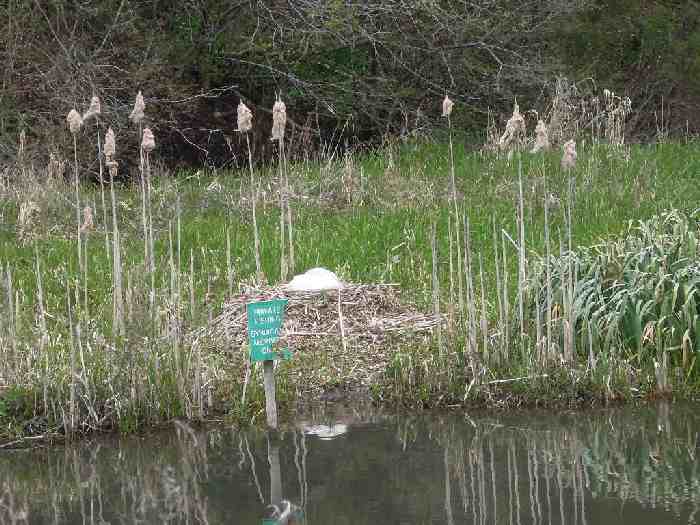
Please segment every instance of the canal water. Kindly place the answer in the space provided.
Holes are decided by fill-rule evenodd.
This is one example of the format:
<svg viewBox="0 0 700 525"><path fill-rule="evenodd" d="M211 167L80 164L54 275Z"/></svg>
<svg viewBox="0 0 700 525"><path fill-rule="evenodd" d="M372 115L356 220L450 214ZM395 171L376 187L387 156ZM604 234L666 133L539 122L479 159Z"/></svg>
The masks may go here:
<svg viewBox="0 0 700 525"><path fill-rule="evenodd" d="M542 412L424 415L386 415L367 409L347 409L316 413L272 437L261 431L224 428L195 429L176 421L170 431L140 437L91 439L72 446L0 452L0 523L39 524L306 524L310 525L343 524L548 524L590 525L613 524L653 525L697 522L700 505L700 411L696 405L659 404L654 406L560 413Z"/></svg>

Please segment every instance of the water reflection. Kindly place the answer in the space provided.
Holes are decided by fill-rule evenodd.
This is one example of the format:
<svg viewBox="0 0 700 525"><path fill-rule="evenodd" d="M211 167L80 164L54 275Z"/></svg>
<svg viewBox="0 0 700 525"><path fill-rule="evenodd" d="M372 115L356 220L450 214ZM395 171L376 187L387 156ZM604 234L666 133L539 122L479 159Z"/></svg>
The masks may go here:
<svg viewBox="0 0 700 525"><path fill-rule="evenodd" d="M555 524L592 525L600 523L694 523L700 506L700 474L697 455L700 418L694 406L662 405L657 407L554 415L535 413L512 416L464 417L371 417L367 414L317 415L280 434L226 429L195 430L183 422L174 423L174 431L143 438L93 440L70 448L23 451L0 452L0 523L32 524L203 523L298 524L347 523L360 524L393 523Z"/></svg>

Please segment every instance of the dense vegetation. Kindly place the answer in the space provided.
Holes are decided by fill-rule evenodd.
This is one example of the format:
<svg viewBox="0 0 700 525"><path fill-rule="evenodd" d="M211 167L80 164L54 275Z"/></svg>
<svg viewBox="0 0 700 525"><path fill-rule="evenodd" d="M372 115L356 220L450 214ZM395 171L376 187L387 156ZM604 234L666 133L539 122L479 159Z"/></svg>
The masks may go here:
<svg viewBox="0 0 700 525"><path fill-rule="evenodd" d="M451 188L451 156L447 145L422 142L390 145L383 152L289 165L290 202L294 220L295 273L322 264L351 282L399 282L406 298L428 312L436 308L446 315L443 334L407 345L386 347L375 359L334 361L338 347L321 344L279 366L278 398L284 410L292 408L312 382L322 390L356 388L347 382L353 369L373 368L366 385L375 401L410 406L440 406L448 404L570 403L603 401L662 393L693 394L698 386L697 219L699 152L697 143L623 147L592 143L581 149L575 169L562 171L557 153L499 155L467 152L459 142L453 149L458 200L456 209ZM246 399L242 394L247 380L246 347L192 344L191 333L219 314L223 300L249 285L256 276L248 180L233 173L152 173L145 191L137 184L116 184L103 201L99 186L80 184L79 201L93 208L93 219L76 243L75 186L59 177L19 165L3 174L0 262L3 268L0 334L0 418L4 435L118 428L129 430L178 416L199 419L227 413L245 420L259 420L263 406L260 368L252 370ZM254 173L262 188L257 206L263 271L272 284L280 281L278 182L276 170ZM584 250L603 238L612 241L595 250ZM462 228L464 218L469 220L469 237Z"/></svg>
<svg viewBox="0 0 700 525"><path fill-rule="evenodd" d="M582 90L600 95L603 87L630 98L638 110L627 125L639 137L697 130L700 84L700 9L694 1L655 0L651 2L587 0L570 1L392 1L377 3L360 1L234 2L220 0L174 1L58 0L51 2L6 2L1 6L0 57L3 73L0 95L0 152L6 160L15 157L20 130L27 130L27 151L42 160L65 144L63 117L72 106L82 112L94 92L103 100L103 118L119 132L137 89L144 91L162 148L164 161L221 164L246 158L235 135L235 106L242 97L255 111L254 152L258 158L270 157L269 122L274 93L281 93L288 105L292 127L288 151L299 158L339 145L381 140L383 136L429 132L436 124L437 102L446 92L463 108L455 118L456 128L483 136L490 110L500 126L516 95L523 109L547 113L556 88L556 79L566 75Z"/></svg>

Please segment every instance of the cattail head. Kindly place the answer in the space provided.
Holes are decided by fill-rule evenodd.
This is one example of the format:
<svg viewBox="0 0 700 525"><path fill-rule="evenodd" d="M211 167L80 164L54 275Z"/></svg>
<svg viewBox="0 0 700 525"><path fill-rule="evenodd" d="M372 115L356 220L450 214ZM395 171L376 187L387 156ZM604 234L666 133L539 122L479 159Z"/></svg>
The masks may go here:
<svg viewBox="0 0 700 525"><path fill-rule="evenodd" d="M24 152L26 144L26 133L24 129L23 128L20 132L19 137L19 158L23 157Z"/></svg>
<svg viewBox="0 0 700 525"><path fill-rule="evenodd" d="M118 167L118 163L113 160L109 160L105 163L108 168L110 176L112 180L117 177Z"/></svg>
<svg viewBox="0 0 700 525"><path fill-rule="evenodd" d="M105 136L104 151L105 157L108 162L112 160L116 152L116 148L115 135L113 130L110 126Z"/></svg>
<svg viewBox="0 0 700 525"><path fill-rule="evenodd" d="M142 142L141 146L144 151L149 152L153 151L156 146L153 133L150 128L145 128L143 131Z"/></svg>
<svg viewBox="0 0 700 525"><path fill-rule="evenodd" d="M519 106L516 100L512 115L506 124L506 128L503 134L499 140L499 145L502 150L510 150L512 143L519 143L522 139L525 133L526 126L525 125L525 121L519 110Z"/></svg>
<svg viewBox="0 0 700 525"><path fill-rule="evenodd" d="M546 125L542 119L539 119L535 131L536 135L534 147L530 152L535 153L541 151L546 151L550 149L550 143L548 135L548 131Z"/></svg>
<svg viewBox="0 0 700 525"><path fill-rule="evenodd" d="M92 209L90 206L84 208L83 213L83 222L80 228L81 233L85 233L93 229L94 229L94 223Z"/></svg>
<svg viewBox="0 0 700 525"><path fill-rule="evenodd" d="M442 106L442 116L445 117L449 117L452 111L454 103L450 98L446 95L443 101Z"/></svg>
<svg viewBox="0 0 700 525"><path fill-rule="evenodd" d="M253 116L251 110L241 101L240 101L237 108L237 117L238 131L245 133L252 129L252 118Z"/></svg>
<svg viewBox="0 0 700 525"><path fill-rule="evenodd" d="M141 91L139 91L136 97L134 106L129 118L134 124L138 124L144 119L145 115L144 111L145 109L145 102Z"/></svg>
<svg viewBox="0 0 700 525"><path fill-rule="evenodd" d="M285 131L286 121L286 106L282 100L278 98L273 106L273 115L272 140L283 140Z"/></svg>
<svg viewBox="0 0 700 525"><path fill-rule="evenodd" d="M84 122L88 120L93 117L97 117L101 112L101 103L99 97L95 95L91 99L90 105L88 109L82 117Z"/></svg>
<svg viewBox="0 0 700 525"><path fill-rule="evenodd" d="M73 135L77 134L82 126L83 121L81 116L74 108L67 114L67 120L69 127L70 131Z"/></svg>
<svg viewBox="0 0 700 525"><path fill-rule="evenodd" d="M574 140L568 140L564 145L563 150L564 150L561 162L562 169L567 170L574 168L577 160L576 144Z"/></svg>

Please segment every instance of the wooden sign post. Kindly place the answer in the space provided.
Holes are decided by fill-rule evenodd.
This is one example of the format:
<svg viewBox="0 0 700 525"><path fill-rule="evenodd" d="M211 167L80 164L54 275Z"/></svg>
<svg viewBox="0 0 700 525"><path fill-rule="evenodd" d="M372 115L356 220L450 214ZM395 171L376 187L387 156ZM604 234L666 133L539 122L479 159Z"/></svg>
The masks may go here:
<svg viewBox="0 0 700 525"><path fill-rule="evenodd" d="M277 349L273 348L278 339L283 320L287 299L251 303L247 305L247 321L251 361L263 361L267 424L269 428L277 430L277 413L274 370L274 359L291 358L291 352L287 349Z"/></svg>

